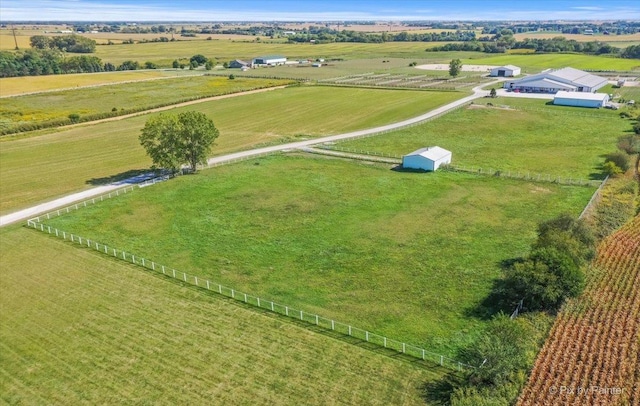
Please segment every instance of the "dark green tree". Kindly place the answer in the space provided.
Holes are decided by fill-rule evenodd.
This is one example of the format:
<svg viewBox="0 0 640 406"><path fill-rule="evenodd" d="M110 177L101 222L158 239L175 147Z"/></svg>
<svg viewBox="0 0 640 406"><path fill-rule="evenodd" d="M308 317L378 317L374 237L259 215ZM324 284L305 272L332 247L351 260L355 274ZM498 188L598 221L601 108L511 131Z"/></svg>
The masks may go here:
<svg viewBox="0 0 640 406"><path fill-rule="evenodd" d="M492 98L496 98L497 96L497 92L495 88L491 88L490 93L490 97Z"/></svg>
<svg viewBox="0 0 640 406"><path fill-rule="evenodd" d="M449 72L450 76L455 77L459 75L461 71L462 67L462 63L460 59L454 59L450 62L449 67Z"/></svg>
<svg viewBox="0 0 640 406"><path fill-rule="evenodd" d="M162 114L152 118L146 122L139 139L141 144L153 161L153 169L163 168L175 173L185 164L189 166L191 172L196 172L198 164L205 164L209 153L215 139L219 136L219 132L212 121L204 113L190 111L176 115L168 115Z"/></svg>
<svg viewBox="0 0 640 406"><path fill-rule="evenodd" d="M195 54L197 55L193 55L190 59L190 62L192 63L196 62L197 66L202 65L204 65L208 60L205 56L200 54Z"/></svg>

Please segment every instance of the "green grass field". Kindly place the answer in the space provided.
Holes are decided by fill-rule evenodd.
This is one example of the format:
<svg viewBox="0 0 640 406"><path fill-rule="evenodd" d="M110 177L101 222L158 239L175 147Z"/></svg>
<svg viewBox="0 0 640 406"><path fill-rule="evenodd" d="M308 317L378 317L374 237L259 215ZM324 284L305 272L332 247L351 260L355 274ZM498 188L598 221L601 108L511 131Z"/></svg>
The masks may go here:
<svg viewBox="0 0 640 406"><path fill-rule="evenodd" d="M211 117L221 133L213 149L213 154L217 155L248 148L261 144L341 133L385 124L416 116L436 107L461 97L463 93L348 89L304 86L198 104L173 110L172 113L189 110L201 111ZM89 182L105 182L111 177L133 170L143 170L152 164L139 144L138 137L148 115L133 118L55 131L42 132L19 136L5 136L0 139L0 178L2 190L0 197L0 213L5 213L92 186Z"/></svg>
<svg viewBox="0 0 640 406"><path fill-rule="evenodd" d="M536 223L565 211L577 216L593 194L594 188L545 185L455 173L420 174L391 171L390 167L361 164L334 159L276 156L204 171L196 176L187 176L51 221L56 227L217 282L268 299L328 317L453 357L460 346L466 344L484 323L466 314L490 292L492 280L500 275L498 262L524 254L535 234Z"/></svg>
<svg viewBox="0 0 640 406"><path fill-rule="evenodd" d="M271 405L318 404L422 405L420 386L442 376L443 371L422 368L316 332L290 321L252 310L215 296L170 282L120 262L111 260L23 227L0 230L2 249L2 270L0 280L0 404L267 404Z"/></svg>
<svg viewBox="0 0 640 406"><path fill-rule="evenodd" d="M140 70L136 71L123 71L96 73L73 74L57 75L35 76L30 76L7 78L0 78L0 96L4 97L28 93L67 89L89 86L94 86L145 80L168 77L200 75L203 71L177 70Z"/></svg>
<svg viewBox="0 0 640 406"><path fill-rule="evenodd" d="M64 91L0 99L0 121L9 128L24 123L37 123L49 120L68 118L69 114L75 113L81 116L109 113L114 109L119 110L141 109L160 105L171 104L181 101L244 91L287 84L292 82L283 80L240 78L232 81L226 77L193 77L171 78L156 80Z"/></svg>
<svg viewBox="0 0 640 406"><path fill-rule="evenodd" d="M426 146L438 145L453 152L453 165L470 166L496 170L549 175L556 177L579 179L602 178L600 166L604 161L604 154L616 151L617 138L631 130L631 121L618 118L618 112L546 105L547 100L505 98L485 99L477 102L474 108L463 108L430 122L414 127L368 138L341 142L339 147L396 155L400 156ZM487 102L512 108L488 108L478 104Z"/></svg>
<svg viewBox="0 0 640 406"><path fill-rule="evenodd" d="M463 64L501 65L510 64L522 67L522 73L537 73L544 69L555 68L571 67L584 70L601 70L605 71L614 70L628 71L633 70L640 70L640 61L636 59L626 59L604 56L600 56L577 54L525 54L526 55L503 54L498 56L484 53L477 53L476 55L462 60Z"/></svg>

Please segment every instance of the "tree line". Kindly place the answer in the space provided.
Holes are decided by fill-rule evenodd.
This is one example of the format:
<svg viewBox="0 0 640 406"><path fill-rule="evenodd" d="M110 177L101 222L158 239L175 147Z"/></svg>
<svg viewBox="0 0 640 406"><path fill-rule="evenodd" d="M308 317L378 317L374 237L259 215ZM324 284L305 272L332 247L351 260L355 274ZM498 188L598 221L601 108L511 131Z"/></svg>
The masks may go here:
<svg viewBox="0 0 640 406"><path fill-rule="evenodd" d="M101 59L97 57L86 55L67 57L60 51L56 49L28 49L28 50L13 52L5 51L0 51L0 78L10 77L77 73L86 73L101 72L123 70L134 70L143 67L136 61L125 61L121 64L117 66L110 63L103 63Z"/></svg>
<svg viewBox="0 0 640 406"><path fill-rule="evenodd" d="M526 49L541 53L579 53L599 55L604 54L616 54L624 58L640 58L640 46L630 46L623 50L606 43L598 41L583 42L579 42L575 40L569 40L564 37L557 37L549 39L534 39L528 38L521 41L516 41L512 36L508 36L493 37L489 40L482 38L478 40L460 43L451 43L426 49L427 52L452 51L472 51L490 53L504 53L511 49Z"/></svg>

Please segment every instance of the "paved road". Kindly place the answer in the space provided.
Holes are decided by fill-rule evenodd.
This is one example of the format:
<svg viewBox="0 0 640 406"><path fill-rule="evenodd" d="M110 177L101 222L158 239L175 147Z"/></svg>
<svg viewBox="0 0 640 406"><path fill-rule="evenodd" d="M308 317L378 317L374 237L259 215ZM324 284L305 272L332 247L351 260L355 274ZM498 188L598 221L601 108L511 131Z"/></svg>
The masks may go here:
<svg viewBox="0 0 640 406"><path fill-rule="evenodd" d="M487 83L473 89L474 94L458 100L419 116L399 122L369 129L308 140L249 150L231 154L210 158L207 163L211 166L279 151L302 148L327 142L333 142L396 129L412 125L432 118L479 98L487 96L489 92L480 88L502 81ZM133 184L143 180L139 178L133 178L111 184L97 187L80 192L71 194L63 197L0 217L0 227L34 217L39 214L52 211L58 208L69 205L74 202L85 200L122 187L126 184ZM204 102L206 99L191 102L191 103Z"/></svg>

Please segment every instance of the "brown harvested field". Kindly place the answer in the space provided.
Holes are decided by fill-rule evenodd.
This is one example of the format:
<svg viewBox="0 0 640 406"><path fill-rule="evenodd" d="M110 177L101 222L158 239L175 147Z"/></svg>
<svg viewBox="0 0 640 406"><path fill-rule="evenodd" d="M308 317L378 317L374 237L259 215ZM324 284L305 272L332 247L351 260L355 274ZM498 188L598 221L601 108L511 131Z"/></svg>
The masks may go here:
<svg viewBox="0 0 640 406"><path fill-rule="evenodd" d="M518 402L518 406L542 405L640 405L640 214L624 227L606 239L600 244L592 273L586 289L582 296L565 307L558 317L546 342L537 359L528 382Z"/></svg>

